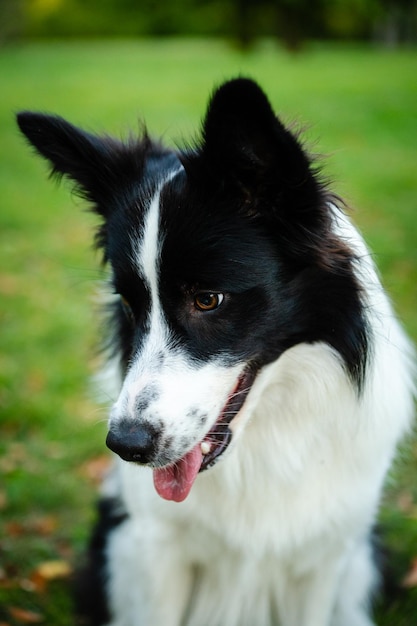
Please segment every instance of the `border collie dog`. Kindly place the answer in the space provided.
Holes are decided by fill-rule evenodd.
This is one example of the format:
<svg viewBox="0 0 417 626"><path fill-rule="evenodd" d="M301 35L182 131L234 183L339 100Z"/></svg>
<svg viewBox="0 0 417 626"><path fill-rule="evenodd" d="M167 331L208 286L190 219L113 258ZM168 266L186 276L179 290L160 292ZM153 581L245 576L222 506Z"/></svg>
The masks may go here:
<svg viewBox="0 0 417 626"><path fill-rule="evenodd" d="M87 133L59 117L25 111L17 116L20 129L38 152L50 162L54 174L68 177L101 218L96 240L109 266L113 296L109 328L117 366L118 390L110 414L107 446L119 456L103 487L99 519L91 544L87 594L91 600L91 624L128 626L371 626L370 601L379 581L371 540L383 483L399 440L409 430L413 412L414 377L413 350L393 313L365 243L328 190L299 139L275 115L264 92L250 79L241 78L224 83L210 99L199 144L183 149L167 149L146 135L124 142Z"/></svg>

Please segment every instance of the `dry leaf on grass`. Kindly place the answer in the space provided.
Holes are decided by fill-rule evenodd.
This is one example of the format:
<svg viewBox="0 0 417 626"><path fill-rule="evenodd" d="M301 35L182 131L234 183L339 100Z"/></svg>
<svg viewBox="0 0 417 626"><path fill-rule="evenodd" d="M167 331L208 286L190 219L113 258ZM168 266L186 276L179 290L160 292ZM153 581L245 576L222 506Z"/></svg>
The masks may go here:
<svg viewBox="0 0 417 626"><path fill-rule="evenodd" d="M81 466L81 474L89 479L94 485L98 485L102 482L108 471L112 461L110 456L106 454L98 456L89 460Z"/></svg>
<svg viewBox="0 0 417 626"><path fill-rule="evenodd" d="M25 526L20 522L13 520L8 522L7 522L4 527L5 527L5 532L6 536L11 537L19 537L25 534L26 532Z"/></svg>
<svg viewBox="0 0 417 626"><path fill-rule="evenodd" d="M25 535L35 534L44 536L48 536L52 535L59 525L58 520L55 516L49 515L45 515L37 518L26 520L24 522L13 520L8 521L5 525L5 532L10 537L19 537Z"/></svg>
<svg viewBox="0 0 417 626"><path fill-rule="evenodd" d="M50 561L46 561L40 564L36 569L37 574L41 576L47 580L53 580L61 578L66 578L72 573L72 569L70 565L67 561L61 560L52 560Z"/></svg>
<svg viewBox="0 0 417 626"><path fill-rule="evenodd" d="M44 618L41 614L14 606L9 606L8 610L11 616L18 622L25 624L34 624L43 622Z"/></svg>
<svg viewBox="0 0 417 626"><path fill-rule="evenodd" d="M402 586L406 588L408 588L417 587L417 557L412 560L412 562L410 568L402 582Z"/></svg>
<svg viewBox="0 0 417 626"><path fill-rule="evenodd" d="M49 515L44 515L46 516L39 517L34 520L31 525L31 529L37 533L43 536L48 536L52 534L57 528L59 524L58 520L55 516Z"/></svg>
<svg viewBox="0 0 417 626"><path fill-rule="evenodd" d="M0 490L0 511L6 509L8 504L8 500L7 495L5 490ZM0 621L0 626L1 626L1 622Z"/></svg>
<svg viewBox="0 0 417 626"><path fill-rule="evenodd" d="M66 560L52 560L50 561L46 561L38 565L36 569L32 573L30 577L30 582L33 587L33 591L40 593L44 592L49 582L60 579L68 578L72 573L71 565Z"/></svg>

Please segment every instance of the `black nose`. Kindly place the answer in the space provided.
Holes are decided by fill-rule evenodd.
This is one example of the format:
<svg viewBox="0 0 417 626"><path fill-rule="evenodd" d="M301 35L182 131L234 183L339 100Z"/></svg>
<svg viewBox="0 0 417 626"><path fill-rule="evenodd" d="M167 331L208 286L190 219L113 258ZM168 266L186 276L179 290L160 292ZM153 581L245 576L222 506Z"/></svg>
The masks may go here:
<svg viewBox="0 0 417 626"><path fill-rule="evenodd" d="M127 461L145 464L153 460L160 435L159 429L147 422L139 422L128 420L121 420L110 428L109 432L106 439L106 445L123 459Z"/></svg>

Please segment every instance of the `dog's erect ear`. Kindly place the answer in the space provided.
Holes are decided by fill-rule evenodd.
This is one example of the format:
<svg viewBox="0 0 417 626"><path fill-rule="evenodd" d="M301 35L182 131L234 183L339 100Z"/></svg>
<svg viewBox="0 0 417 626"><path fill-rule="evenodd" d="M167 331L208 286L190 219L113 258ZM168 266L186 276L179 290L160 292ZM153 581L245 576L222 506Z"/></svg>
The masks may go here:
<svg viewBox="0 0 417 626"><path fill-rule="evenodd" d="M138 174L143 165L142 160L143 150L139 150L139 145L133 146L125 145L109 137L100 137L81 130L60 117L35 112L22 112L17 115L17 121L21 131L40 154L50 162L53 175L64 176L73 181L79 194L94 203L96 210L103 215L107 214L111 194L122 187L128 178L138 178Z"/></svg>
<svg viewBox="0 0 417 626"><path fill-rule="evenodd" d="M267 211L281 221L294 224L302 222L304 228L313 227L318 217L317 210L323 201L323 189L308 155L295 135L285 127L275 115L265 94L257 84L250 79L240 78L225 83L215 92L209 104L203 126L203 140L201 148L183 157L184 166L191 179L195 177L201 179L208 177L214 186L223 189L230 188L235 195L240 192L241 198L252 213Z"/></svg>
<svg viewBox="0 0 417 626"><path fill-rule="evenodd" d="M276 117L267 98L259 86L251 80L242 78L230 81L222 85L213 95L208 107L203 126L203 152L208 159L212 159L220 165L223 171L229 172L241 168L259 170L268 169L276 158L280 156L280 143L288 142L287 133Z"/></svg>
<svg viewBox="0 0 417 626"><path fill-rule="evenodd" d="M223 170L230 172L234 170L239 175L239 168L246 174L250 171L257 172L258 177L267 176L272 172L281 180L290 184L301 175L305 176L309 169L309 160L296 137L282 124L275 114L266 96L259 86L253 80L241 78L227 82L215 92L209 104L203 127L203 151L207 158L217 161Z"/></svg>

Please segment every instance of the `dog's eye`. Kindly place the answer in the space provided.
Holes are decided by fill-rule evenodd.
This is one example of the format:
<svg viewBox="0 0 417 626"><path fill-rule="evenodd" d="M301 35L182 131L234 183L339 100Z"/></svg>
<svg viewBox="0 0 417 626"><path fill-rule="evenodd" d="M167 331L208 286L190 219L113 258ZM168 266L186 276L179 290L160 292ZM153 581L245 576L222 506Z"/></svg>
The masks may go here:
<svg viewBox="0 0 417 626"><path fill-rule="evenodd" d="M194 304L197 309L203 312L216 310L220 306L224 299L224 295L220 293L206 292L199 292L194 297Z"/></svg>
<svg viewBox="0 0 417 626"><path fill-rule="evenodd" d="M134 315L131 307L128 301L125 297L121 296L120 297L120 298L122 305L123 310L127 318L128 318L130 322L134 322Z"/></svg>

